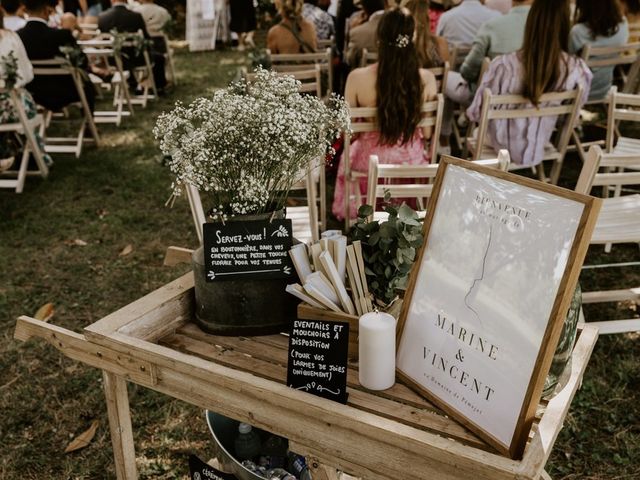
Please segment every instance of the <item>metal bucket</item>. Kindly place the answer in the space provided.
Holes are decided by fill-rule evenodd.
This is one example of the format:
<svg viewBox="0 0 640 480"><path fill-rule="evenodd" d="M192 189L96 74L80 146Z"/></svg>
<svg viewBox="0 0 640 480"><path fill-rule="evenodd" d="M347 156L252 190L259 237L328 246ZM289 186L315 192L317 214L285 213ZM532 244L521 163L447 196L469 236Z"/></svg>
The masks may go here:
<svg viewBox="0 0 640 480"><path fill-rule="evenodd" d="M217 454L217 458L225 470L233 474L240 480L266 480L259 476L247 469L239 462L233 456L235 438L238 431L238 426L240 422L213 412L206 410L205 415L208 426L215 442ZM264 434L264 432L256 429L259 433Z"/></svg>

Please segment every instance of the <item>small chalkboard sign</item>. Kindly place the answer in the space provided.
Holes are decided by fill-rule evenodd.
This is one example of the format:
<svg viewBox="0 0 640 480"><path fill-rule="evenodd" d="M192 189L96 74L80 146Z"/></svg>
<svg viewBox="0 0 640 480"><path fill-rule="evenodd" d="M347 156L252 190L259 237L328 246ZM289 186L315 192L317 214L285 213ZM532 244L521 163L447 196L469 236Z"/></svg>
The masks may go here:
<svg viewBox="0 0 640 480"><path fill-rule="evenodd" d="M195 455L190 455L189 462L190 476L191 480L237 480L237 477L231 474L224 473L210 466Z"/></svg>
<svg viewBox="0 0 640 480"><path fill-rule="evenodd" d="M234 279L241 277L250 277L254 280L262 280L282 278L291 278L293 274L293 266L289 255L289 251L292 245L292 225L291 220L268 220L264 221L237 221L224 223L207 223L203 225L204 239L204 257L207 282Z"/></svg>
<svg viewBox="0 0 640 480"><path fill-rule="evenodd" d="M343 403L347 402L346 384L347 380L347 360L349 333L349 322L332 322L312 320L294 320L291 324L288 355L287 384L292 388L304 391L322 397Z"/></svg>

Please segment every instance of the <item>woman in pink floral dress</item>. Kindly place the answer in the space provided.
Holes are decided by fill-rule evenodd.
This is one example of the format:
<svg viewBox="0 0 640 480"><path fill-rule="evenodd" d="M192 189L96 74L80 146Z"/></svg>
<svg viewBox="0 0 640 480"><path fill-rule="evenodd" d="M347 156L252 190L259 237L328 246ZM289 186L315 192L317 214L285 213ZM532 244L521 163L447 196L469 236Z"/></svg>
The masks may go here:
<svg viewBox="0 0 640 480"><path fill-rule="evenodd" d="M352 71L347 78L345 97L351 107L376 107L379 131L359 134L352 142L350 153L350 166L352 170L367 174L370 155L377 155L382 164L419 164L430 163L424 144L431 136L431 130L418 128L421 117L421 104L436 97L437 91L435 78L431 72L420 68L417 54L413 39L415 22L406 8L395 8L386 12L381 19L378 29L378 63ZM345 219L345 181L343 156L340 160L332 210L337 219ZM367 182L366 176L351 184L351 194L361 198L366 194ZM359 203L352 197L350 204L350 217L355 218Z"/></svg>

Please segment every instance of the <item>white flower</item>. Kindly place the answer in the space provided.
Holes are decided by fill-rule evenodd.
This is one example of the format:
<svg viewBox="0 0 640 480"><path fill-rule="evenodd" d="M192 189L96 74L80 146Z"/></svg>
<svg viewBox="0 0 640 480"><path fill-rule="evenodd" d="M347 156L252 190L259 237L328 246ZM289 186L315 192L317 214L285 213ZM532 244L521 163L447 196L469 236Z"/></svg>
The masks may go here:
<svg viewBox="0 0 640 480"><path fill-rule="evenodd" d="M172 186L175 194L179 194L184 184L191 184L200 190L212 194L212 205L218 205L212 212L217 215L257 213L282 207L289 191L300 171L307 168L310 161L333 151L331 145L341 130L349 130L349 116L347 106L343 99L333 95L327 106L315 97L299 94L299 82L290 76L283 76L258 68L254 84L235 83L226 89L215 91L211 98L197 98L187 108L178 102L173 111L160 115L153 131L163 153L171 157L169 167L176 177Z"/></svg>

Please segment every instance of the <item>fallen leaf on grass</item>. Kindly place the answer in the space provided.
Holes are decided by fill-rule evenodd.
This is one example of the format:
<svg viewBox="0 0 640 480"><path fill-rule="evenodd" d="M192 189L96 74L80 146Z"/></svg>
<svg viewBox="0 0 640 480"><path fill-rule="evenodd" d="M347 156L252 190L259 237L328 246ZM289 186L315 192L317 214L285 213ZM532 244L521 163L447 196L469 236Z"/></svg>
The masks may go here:
<svg viewBox="0 0 640 480"><path fill-rule="evenodd" d="M46 322L50 320L53 316L55 312L53 303L46 303L39 308L34 316L35 319L40 320Z"/></svg>
<svg viewBox="0 0 640 480"><path fill-rule="evenodd" d="M64 450L64 453L69 453L84 448L89 445L91 441L95 435L99 422L96 420L94 420L89 428L85 431L73 439Z"/></svg>
<svg viewBox="0 0 640 480"><path fill-rule="evenodd" d="M75 239L73 240L68 240L64 242L66 245L75 246L85 246L89 244L85 241L81 239Z"/></svg>
<svg viewBox="0 0 640 480"><path fill-rule="evenodd" d="M131 244L127 244L119 254L120 257L123 257L128 255L133 252L133 247Z"/></svg>

